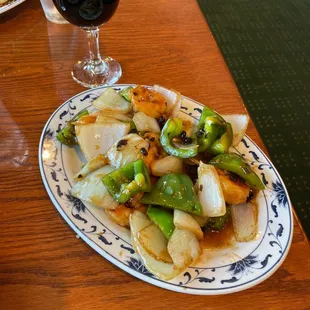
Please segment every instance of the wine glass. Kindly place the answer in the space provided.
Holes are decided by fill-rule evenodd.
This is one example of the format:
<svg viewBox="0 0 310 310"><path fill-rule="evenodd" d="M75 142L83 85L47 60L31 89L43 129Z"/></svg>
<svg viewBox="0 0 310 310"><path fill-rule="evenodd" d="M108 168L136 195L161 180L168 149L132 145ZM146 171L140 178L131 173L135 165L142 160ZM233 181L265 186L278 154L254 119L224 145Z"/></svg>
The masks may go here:
<svg viewBox="0 0 310 310"><path fill-rule="evenodd" d="M54 3L57 9L64 18L72 24L80 27L84 29L88 38L89 52L89 57L82 61L78 61L74 66L71 73L74 80L83 86L92 88L97 86L114 84L122 76L122 70L120 65L117 61L110 57L101 57L99 50L99 26L107 22L114 14L120 0L53 0Z"/></svg>

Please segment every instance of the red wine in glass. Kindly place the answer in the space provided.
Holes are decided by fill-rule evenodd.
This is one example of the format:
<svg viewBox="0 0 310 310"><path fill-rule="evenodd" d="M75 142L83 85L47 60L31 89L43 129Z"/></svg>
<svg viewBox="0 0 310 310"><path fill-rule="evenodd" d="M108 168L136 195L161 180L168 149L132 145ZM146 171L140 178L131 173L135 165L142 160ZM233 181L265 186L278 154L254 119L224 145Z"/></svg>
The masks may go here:
<svg viewBox="0 0 310 310"><path fill-rule="evenodd" d="M114 14L118 6L119 0L53 0L54 3L57 9L64 18L69 22L84 29L88 37L89 45L89 56L86 60L77 62L72 71L72 76L75 81L84 86L89 87L96 87L102 85L109 85L115 83L120 77L122 73L121 67L117 61L110 57L101 57L99 51L99 26L109 21Z"/></svg>
<svg viewBox="0 0 310 310"><path fill-rule="evenodd" d="M55 5L61 13L64 18L70 22L70 23L80 27L98 27L107 22L114 14L120 0L54 0Z"/></svg>

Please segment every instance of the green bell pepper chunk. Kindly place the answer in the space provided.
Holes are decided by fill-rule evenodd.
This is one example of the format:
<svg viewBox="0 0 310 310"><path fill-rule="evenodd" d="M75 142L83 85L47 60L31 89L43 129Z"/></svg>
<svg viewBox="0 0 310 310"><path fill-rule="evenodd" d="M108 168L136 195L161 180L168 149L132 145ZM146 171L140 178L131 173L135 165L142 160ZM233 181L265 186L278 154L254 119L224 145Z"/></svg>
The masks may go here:
<svg viewBox="0 0 310 310"><path fill-rule="evenodd" d="M162 232L164 234L165 238L169 240L175 228L175 226L173 220L173 213L160 207L149 205L147 211L147 215L151 221L155 223L159 228Z"/></svg>
<svg viewBox="0 0 310 310"><path fill-rule="evenodd" d="M226 132L218 139L214 142L208 150L209 153L216 155L216 154L227 153L229 148L232 144L233 138L233 134L232 127L230 123L226 123Z"/></svg>
<svg viewBox="0 0 310 310"><path fill-rule="evenodd" d="M181 119L175 118L170 118L165 124L161 132L160 139L161 144L167 153L176 157L184 158L188 158L196 156L198 153L198 145L193 145L182 148L178 148L172 145L172 139L180 135L183 131L183 123Z"/></svg>
<svg viewBox="0 0 310 310"><path fill-rule="evenodd" d="M136 194L140 192L149 192L151 189L151 183L149 173L142 159L140 159L132 163L129 163L118 169L113 171L102 178L102 181L110 194L114 199L120 203L125 203L132 197Z"/></svg>
<svg viewBox="0 0 310 310"><path fill-rule="evenodd" d="M229 171L234 173L238 175L245 180L251 189L263 190L265 187L260 179L251 168L240 155L232 153L227 153L223 154L220 154L214 157L209 163L221 169Z"/></svg>
<svg viewBox="0 0 310 310"><path fill-rule="evenodd" d="M208 222L206 224L202 229L205 231L208 230L219 231L223 230L223 229L228 221L231 217L230 207L227 206L226 209L226 213L222 216L216 217L212 217L208 218Z"/></svg>
<svg viewBox="0 0 310 310"><path fill-rule="evenodd" d="M60 131L58 133L56 136L57 139L62 143L66 145L72 146L77 144L76 139L75 128L73 124L73 122L74 122L81 118L81 117L89 114L87 110L83 110L85 111L80 112L76 117L71 120L67 122L66 126Z"/></svg>
<svg viewBox="0 0 310 310"><path fill-rule="evenodd" d="M134 88L130 86L130 87L125 88L120 91L119 90L119 95L120 95L125 99L130 102L131 102L131 90Z"/></svg>
<svg viewBox="0 0 310 310"><path fill-rule="evenodd" d="M218 137L220 137L226 130L226 123L224 119L218 114L208 107L204 107L197 127L197 131L196 135L198 139L199 147L198 151L201 152L207 151Z"/></svg>
<svg viewBox="0 0 310 310"><path fill-rule="evenodd" d="M205 123L207 117L212 116L218 118L221 122L225 124L226 123L222 116L217 113L210 108L206 106L204 107L199 120L197 130L202 129Z"/></svg>
<svg viewBox="0 0 310 310"><path fill-rule="evenodd" d="M186 212L198 215L202 215L202 208L196 195L194 189L193 183L189 176L185 174L179 174L171 173L163 176L158 180L155 186L150 193L145 194L141 200L142 203L146 204L157 205L165 207L174 209L178 209Z"/></svg>

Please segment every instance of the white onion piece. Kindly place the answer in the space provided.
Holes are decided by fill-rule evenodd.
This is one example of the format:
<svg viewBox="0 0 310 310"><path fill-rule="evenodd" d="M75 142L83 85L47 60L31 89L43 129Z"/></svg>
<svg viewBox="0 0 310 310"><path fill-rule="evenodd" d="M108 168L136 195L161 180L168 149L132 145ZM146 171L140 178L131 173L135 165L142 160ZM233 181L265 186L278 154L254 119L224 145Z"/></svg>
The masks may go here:
<svg viewBox="0 0 310 310"><path fill-rule="evenodd" d="M175 209L174 212L174 218L173 216L174 225L178 228L182 230L182 229L186 229L190 231L195 234L200 241L203 237L203 233L198 223L194 218L194 217L187 213L183 211Z"/></svg>
<svg viewBox="0 0 310 310"><path fill-rule="evenodd" d="M198 168L198 198L202 207L202 217L216 217L224 215L226 212L226 206L223 193L218 175L214 166L205 164L201 161Z"/></svg>
<svg viewBox="0 0 310 310"><path fill-rule="evenodd" d="M162 261L169 263L172 263L172 260L168 252L167 247L168 242L159 228L154 224L152 224L148 226L139 231L137 236L140 243L148 253L156 259Z"/></svg>
<svg viewBox="0 0 310 310"><path fill-rule="evenodd" d="M158 176L162 176L166 174L173 173L182 173L183 167L183 162L181 158L179 158L172 156L168 156L161 159L152 162L151 165L151 170L153 175Z"/></svg>
<svg viewBox="0 0 310 310"><path fill-rule="evenodd" d="M172 259L174 264L177 268L182 269L186 268L197 260L201 254L201 250L200 245L197 238L194 233L188 230L184 229L180 229L176 227L168 243L168 251Z"/></svg>
<svg viewBox="0 0 310 310"><path fill-rule="evenodd" d="M146 215L141 212L136 210L130 216L130 224L131 232L136 238L138 233L138 232L150 225L153 224L148 218Z"/></svg>
<svg viewBox="0 0 310 310"><path fill-rule="evenodd" d="M128 123L124 123L117 121L102 124L98 123L94 123L83 125L76 125L75 128L76 136L81 150L88 161L100 154L105 154L107 150L111 147L111 145L125 135L130 131L130 126Z"/></svg>
<svg viewBox="0 0 310 310"><path fill-rule="evenodd" d="M129 134L124 136L118 141L113 144L109 149L106 154L106 156L109 160L110 164L116 168L118 168L128 163L134 162L142 157L141 149L144 148L147 150L149 149L149 144L142 138L136 134ZM120 140L127 141L120 148L119 146Z"/></svg>
<svg viewBox="0 0 310 310"><path fill-rule="evenodd" d="M181 273L183 269L177 269L173 264L160 261L149 255L139 241L137 235L139 231L148 226L152 223L144 214L139 211L134 211L130 216L130 224L132 244L135 250L140 256L143 263L148 270L156 276L161 279L166 281L171 279L175 277Z"/></svg>
<svg viewBox="0 0 310 310"><path fill-rule="evenodd" d="M170 89L170 90L159 85L154 85L154 91L155 91L161 94L165 97L167 104L166 110L167 114L171 115L172 117L176 117L180 109L181 105L181 94L176 91Z"/></svg>
<svg viewBox="0 0 310 310"><path fill-rule="evenodd" d="M229 115L222 115L226 122L228 122L231 124L233 132L233 139L232 146L237 146L240 142L245 134L249 121L249 116L245 114L233 114Z"/></svg>
<svg viewBox="0 0 310 310"><path fill-rule="evenodd" d="M129 122L133 120L128 116L125 114L120 113L116 112L105 111L98 114L96 121L96 123L105 123L113 121Z"/></svg>
<svg viewBox="0 0 310 310"><path fill-rule="evenodd" d="M234 232L235 237L238 242L246 242L250 241L256 237L257 231L257 207L255 203L250 202L248 203L240 204L231 206L231 210L232 220Z"/></svg>
<svg viewBox="0 0 310 310"><path fill-rule="evenodd" d="M149 116L142 112L136 112L133 118L133 122L134 122L138 131L144 131L156 133L160 133L160 128L156 119Z"/></svg>
<svg viewBox="0 0 310 310"><path fill-rule="evenodd" d="M108 164L108 161L106 157L105 159L105 156L101 154L99 154L88 162L74 177L74 180L79 181L86 177L88 174Z"/></svg>
<svg viewBox="0 0 310 310"><path fill-rule="evenodd" d="M132 107L131 103L126 100L120 95L112 88L110 87L111 88L106 88L100 96L92 102L92 105L96 107L98 109L104 111L115 111L125 113L131 111Z"/></svg>
<svg viewBox="0 0 310 310"><path fill-rule="evenodd" d="M173 109L171 112L170 116L173 117L177 117L179 113L181 106L181 96L179 93Z"/></svg>
<svg viewBox="0 0 310 310"><path fill-rule="evenodd" d="M115 170L110 166L105 166L89 174L82 180L77 182L71 190L72 195L75 197L92 204L95 206L107 209L114 209L119 205L112 197L108 192L101 179L107 174Z"/></svg>

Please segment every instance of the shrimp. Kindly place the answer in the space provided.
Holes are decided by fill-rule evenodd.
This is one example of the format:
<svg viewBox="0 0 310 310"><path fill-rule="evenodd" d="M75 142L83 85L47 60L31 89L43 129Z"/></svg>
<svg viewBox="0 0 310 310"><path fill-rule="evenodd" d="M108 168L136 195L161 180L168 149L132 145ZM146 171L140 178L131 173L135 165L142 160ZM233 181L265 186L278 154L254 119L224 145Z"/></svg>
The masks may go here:
<svg viewBox="0 0 310 310"><path fill-rule="evenodd" d="M110 220L123 227L129 227L129 221L130 215L132 212L132 210L124 205L120 204L115 210L110 210L106 209L105 211Z"/></svg>
<svg viewBox="0 0 310 310"><path fill-rule="evenodd" d="M245 203L250 193L250 189L241 179L237 178L232 178L232 175L228 172L223 170L217 169L216 169L219 176L224 197L226 203L231 204L236 204Z"/></svg>
<svg viewBox="0 0 310 310"><path fill-rule="evenodd" d="M151 117L156 118L156 119L165 114L167 106L167 102L163 95L140 85L139 85L131 90L132 97L131 98L131 102L135 111L140 111Z"/></svg>
<svg viewBox="0 0 310 310"><path fill-rule="evenodd" d="M147 166L150 168L151 164L158 159L163 156L166 155L163 148L160 143L160 138L159 134L150 132L148 132L144 134L143 138L149 143L149 147L146 151L142 158Z"/></svg>
<svg viewBox="0 0 310 310"><path fill-rule="evenodd" d="M99 112L95 112L97 113L88 114L83 116L73 123L75 125L84 125L92 123L95 123L97 118L99 114Z"/></svg>
<svg viewBox="0 0 310 310"><path fill-rule="evenodd" d="M135 211L133 210L138 210L143 213L146 213L146 207L144 204L140 203L140 199L143 197L143 193L138 193L127 202L124 204L120 204L113 210L105 209L106 215L107 213L108 218L117 224L123 227L130 227L129 223L130 215Z"/></svg>
<svg viewBox="0 0 310 310"><path fill-rule="evenodd" d="M141 192L135 195L126 202L125 205L128 208L132 208L137 209L142 212L144 213L146 213L140 210L140 209L146 206L140 202L144 194L145 193Z"/></svg>

